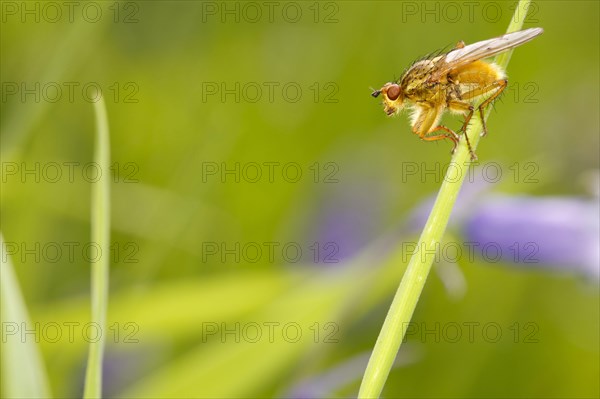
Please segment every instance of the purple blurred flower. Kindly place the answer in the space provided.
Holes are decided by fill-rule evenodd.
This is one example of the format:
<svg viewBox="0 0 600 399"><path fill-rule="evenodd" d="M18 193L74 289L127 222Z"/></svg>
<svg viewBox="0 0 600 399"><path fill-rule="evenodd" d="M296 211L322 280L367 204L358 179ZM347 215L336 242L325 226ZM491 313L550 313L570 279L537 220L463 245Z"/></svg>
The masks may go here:
<svg viewBox="0 0 600 399"><path fill-rule="evenodd" d="M332 194L326 199L325 203L316 218L319 222L317 223L318 229L313 236L317 238L320 249L318 259L319 263L339 263L355 255L367 245L373 238L372 236L380 220L379 213L381 197L373 194L374 189L370 187L368 182L363 182L350 187L344 186L336 187Z"/></svg>
<svg viewBox="0 0 600 399"><path fill-rule="evenodd" d="M597 200L578 197L528 196L514 196L491 193L494 184L480 180L465 183L459 195L449 223L449 229L455 229L463 232L465 242L473 243L476 254L481 254L484 247L490 250L488 260L501 260L529 267L550 268L574 271L598 278L600 274L600 206ZM431 210L435 198L430 198L417 208L408 219L408 230L414 233L422 230Z"/></svg>
<svg viewBox="0 0 600 399"><path fill-rule="evenodd" d="M476 176L475 180L465 182L458 197L450 219L448 229L463 232L463 242L474 246L474 254L483 256L487 263L502 261L523 266L572 271L596 278L600 276L600 205L597 198L540 196L516 196L497 194L492 191L496 185ZM316 235L320 243L334 243L339 246L336 257L340 261L351 257L373 240L372 233L377 230L381 200L369 182L354 185L357 189L345 191L339 190L331 195L320 216L319 230ZM393 247L404 234L418 234L423 228L432 208L435 196L422 201L418 207L410 213L406 223L401 229L385 234L392 242L379 247L384 251ZM328 251L321 251L321 263Z"/></svg>
<svg viewBox="0 0 600 399"><path fill-rule="evenodd" d="M598 276L600 265L600 208L598 203L574 197L549 197L486 195L462 225L467 240L478 243L482 247L492 244L499 249L503 260L543 267L553 267L578 271L588 275Z"/></svg>

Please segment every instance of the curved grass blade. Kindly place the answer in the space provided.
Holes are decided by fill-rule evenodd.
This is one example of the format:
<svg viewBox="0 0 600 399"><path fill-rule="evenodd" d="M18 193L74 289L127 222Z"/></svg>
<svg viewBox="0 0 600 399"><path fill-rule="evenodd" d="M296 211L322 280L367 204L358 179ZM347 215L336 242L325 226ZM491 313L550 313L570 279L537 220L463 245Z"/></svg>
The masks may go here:
<svg viewBox="0 0 600 399"><path fill-rule="evenodd" d="M91 265L91 299L92 321L102 333L99 340L90 343L84 390L84 398L100 398L102 394L102 363L105 344L107 311L108 303L109 271L109 260L110 246L110 177L108 173L110 166L110 145L108 124L105 103L100 93L97 100L94 104L96 119L96 134L94 152L94 160L102 172L100 179L92 184L91 197L91 240L100 248L102 256L98 257Z"/></svg>
<svg viewBox="0 0 600 399"><path fill-rule="evenodd" d="M387 315L377 340L363 378L359 392L358 398L378 398L382 391L405 334L405 327L411 319L434 259L435 249L442 239L453 207L463 182L466 173L459 179L445 177L432 210L417 244L417 249L413 254ZM520 0L508 29L507 33L520 30L522 26L529 7L530 0ZM482 130L481 119L477 118L472 120L466 132L475 150ZM470 163L470 154L466 146L460 144L452 160L456 165L468 167ZM494 61L505 71L512 51L512 49L497 56ZM486 120L491 109L488 109L485 116Z"/></svg>
<svg viewBox="0 0 600 399"><path fill-rule="evenodd" d="M25 328L32 329L29 317L2 234L0 233L1 260L0 287L0 311L3 333L1 356L3 389L2 396L9 398L51 398L46 370L34 338L29 334L24 338L21 333Z"/></svg>

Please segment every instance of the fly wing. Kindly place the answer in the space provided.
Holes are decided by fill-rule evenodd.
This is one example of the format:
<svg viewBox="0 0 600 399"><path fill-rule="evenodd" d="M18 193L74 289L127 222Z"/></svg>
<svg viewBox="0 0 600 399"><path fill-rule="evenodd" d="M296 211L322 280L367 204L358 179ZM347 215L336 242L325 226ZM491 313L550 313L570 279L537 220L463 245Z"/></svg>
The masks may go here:
<svg viewBox="0 0 600 399"><path fill-rule="evenodd" d="M502 36L468 45L462 48L454 49L449 52L442 58L443 64L436 72L436 76L442 76L453 69L473 62L477 60L490 57L525 43L544 32L542 28L531 28L524 30L506 34Z"/></svg>

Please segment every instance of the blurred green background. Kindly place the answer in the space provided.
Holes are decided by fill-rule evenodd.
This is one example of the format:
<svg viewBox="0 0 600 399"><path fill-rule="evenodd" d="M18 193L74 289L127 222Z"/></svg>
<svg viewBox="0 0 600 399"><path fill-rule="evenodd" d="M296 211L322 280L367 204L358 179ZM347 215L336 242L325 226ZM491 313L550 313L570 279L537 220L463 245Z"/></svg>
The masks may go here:
<svg viewBox="0 0 600 399"><path fill-rule="evenodd" d="M438 190L443 172L422 174L449 164L449 142L424 143L411 133L406 114L388 119L370 91L399 76L417 57L464 40L467 44L504 34L514 9L515 2L403 2L399 1L273 2L144 1L75 3L3 2L1 40L1 152L2 158L1 229L22 290L32 319L55 398L81 396L87 351L84 328L89 319L90 176L94 134L94 113L84 88L100 86L107 101L112 157L112 192L111 278L108 343L105 361L106 397L355 397L366 362L408 259L403 243L415 241L420 231L405 227L412 214ZM384 397L439 398L469 397L588 398L599 397L599 314L598 275L500 262L461 258L457 268L442 261L430 276L413 319L417 328L433 330L428 334L410 333L383 392ZM492 190L513 194L594 198L586 182L597 180L599 164L599 3L595 1L542 1L533 3L524 27L543 26L545 34L515 50L508 68L509 87L488 120L489 135L481 140L477 153L481 163L496 161L505 177ZM62 335L55 343L43 333L56 322ZM524 178L526 162L536 163L535 182ZM500 327L499 339L487 336L483 326ZM449 116L443 120L457 130L461 119ZM449 240L464 242L458 229L449 232ZM459 289L448 288L448 279L460 281ZM74 338L70 340L67 325L74 325ZM453 342L456 325L463 337Z"/></svg>

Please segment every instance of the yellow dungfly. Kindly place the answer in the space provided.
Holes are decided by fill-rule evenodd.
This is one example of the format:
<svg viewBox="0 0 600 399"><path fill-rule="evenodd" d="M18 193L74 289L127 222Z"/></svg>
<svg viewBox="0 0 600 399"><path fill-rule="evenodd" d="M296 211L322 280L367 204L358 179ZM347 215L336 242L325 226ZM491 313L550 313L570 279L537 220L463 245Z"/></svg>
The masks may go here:
<svg viewBox="0 0 600 399"><path fill-rule="evenodd" d="M373 92L373 98L382 95L385 112L389 115L398 114L406 104L412 110L411 119L412 131L423 140L430 141L448 139L453 142L455 150L459 140L458 134L449 128L438 123L446 110L465 115L465 120L459 132L465 132L475 110L478 109L483 125L483 136L487 133L483 113L485 108L495 100L507 86L506 72L492 62L482 60L526 43L542 33L543 28L531 28L465 46L461 40L452 50L442 54L417 61L409 68L398 81L386 83L382 88ZM467 144L472 160L477 158L465 133Z"/></svg>

